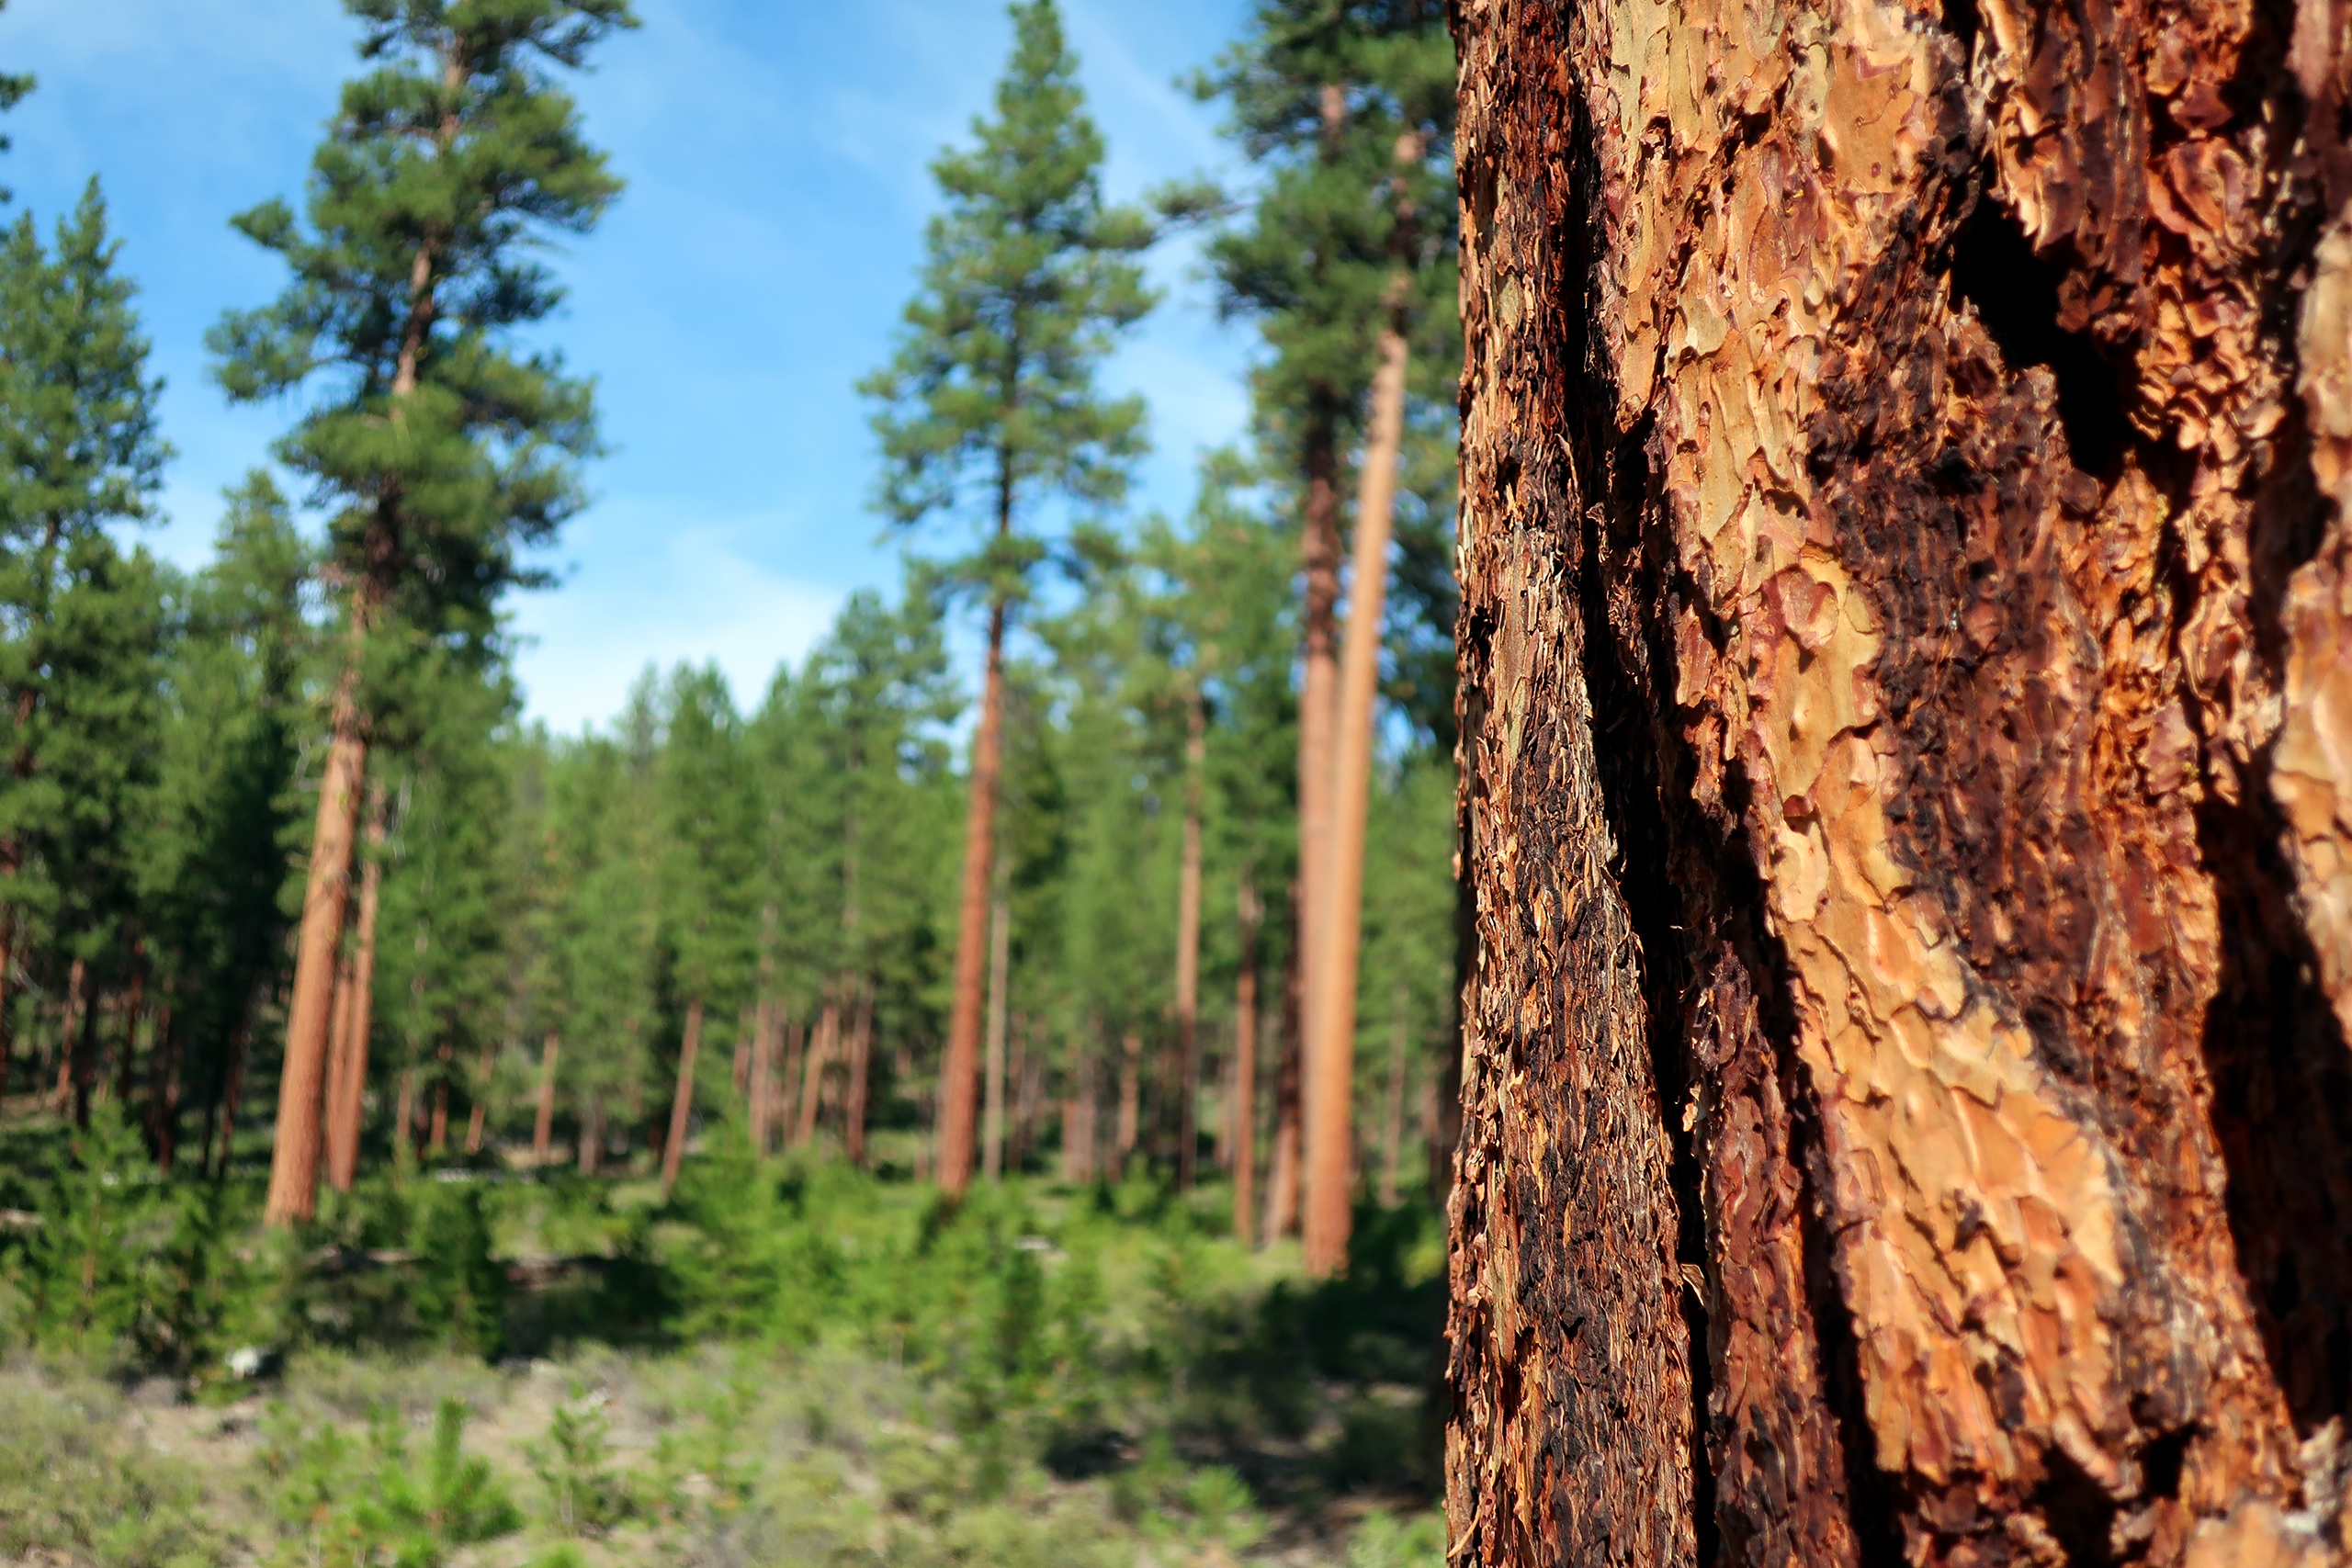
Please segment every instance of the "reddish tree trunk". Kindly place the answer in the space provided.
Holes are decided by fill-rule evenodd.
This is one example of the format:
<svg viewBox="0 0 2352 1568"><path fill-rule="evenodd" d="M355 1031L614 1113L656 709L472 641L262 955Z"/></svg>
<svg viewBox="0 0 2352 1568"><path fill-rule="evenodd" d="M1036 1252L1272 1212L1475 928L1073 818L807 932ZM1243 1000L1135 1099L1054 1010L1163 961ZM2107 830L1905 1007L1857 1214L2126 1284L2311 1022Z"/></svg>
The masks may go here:
<svg viewBox="0 0 2352 1568"><path fill-rule="evenodd" d="M486 1042L479 1057L476 1078L469 1093L470 1101L467 1149L469 1154L481 1153L485 1142L487 1111L492 1087L495 1066L494 1048Z"/></svg>
<svg viewBox="0 0 2352 1568"><path fill-rule="evenodd" d="M780 1080L775 1089L776 1104L773 1118L775 1126L789 1135L794 1145L797 1145L797 1111L799 1089L807 1042L808 1027L796 1021L786 1024L784 1063Z"/></svg>
<svg viewBox="0 0 2352 1568"><path fill-rule="evenodd" d="M339 1191L348 1192L354 1185L364 1113L372 1027L372 993L386 832L386 794L380 779L369 785L365 836L367 850L361 869L359 909L352 961L346 979L350 1003L337 1032L344 1067L338 1091L327 1101L330 1124L328 1180Z"/></svg>
<svg viewBox="0 0 2352 1568"><path fill-rule="evenodd" d="M1255 1216L1255 1176L1257 1139L1258 933L1261 912L1261 901L1245 870L1238 891L1238 963L1236 985L1235 1058L1232 1070L1231 1150L1229 1158L1234 1182L1233 1230L1236 1238L1245 1248L1252 1244Z"/></svg>
<svg viewBox="0 0 2352 1568"><path fill-rule="evenodd" d="M820 1091L824 1076L836 1045L839 1025L838 1006L828 1000L806 1050L797 1120L793 1139L793 1147L806 1147L814 1138L820 1108Z"/></svg>
<svg viewBox="0 0 2352 1568"><path fill-rule="evenodd" d="M265 1217L270 1224L287 1226L311 1218L315 1209L322 1086L327 1066L331 1006L345 924L350 868L367 750L356 704L357 660L356 647L333 698L332 731L313 832L300 925ZM368 615L363 596L355 598L352 618L354 645L357 645Z"/></svg>
<svg viewBox="0 0 2352 1568"><path fill-rule="evenodd" d="M576 1164L581 1175L590 1178L599 1174L603 1158L605 1124L602 1096L591 1092L582 1115Z"/></svg>
<svg viewBox="0 0 2352 1568"><path fill-rule="evenodd" d="M1003 704L1002 645L1007 616L1003 604L991 605L981 712L974 740L949 1036L942 1070L938 1183L950 1198L961 1196L969 1184L973 1163L979 1077L984 976L989 959L989 908Z"/></svg>
<svg viewBox="0 0 2352 1568"><path fill-rule="evenodd" d="M1300 1203L1302 1149L1302 1042L1300 942L1303 899L1297 884L1289 889L1294 939L1287 955L1284 981L1282 1040L1273 1091L1273 1124L1270 1151L1263 1241L1271 1242L1297 1232Z"/></svg>
<svg viewBox="0 0 2352 1568"><path fill-rule="evenodd" d="M673 1189L683 1156L694 1098L695 1060L698 1053L704 1010L700 997L690 999L666 1135L661 1156L662 1189L665 1197Z"/></svg>
<svg viewBox="0 0 2352 1568"><path fill-rule="evenodd" d="M1627 0L1461 4L1464 325L1461 738L1479 948L1465 1005L1464 1131L1453 1207L1449 1557L1481 1563L2338 1563L2347 1559L2340 1423L2352 1402L2352 1082L2336 899L2347 632L2339 441L2352 436L2352 158L2344 146L2345 29L2335 10L1691 5L1667 13Z"/></svg>
<svg viewBox="0 0 2352 1568"><path fill-rule="evenodd" d="M447 1041L437 1047L433 1099L427 1140L427 1152L436 1156L447 1150L452 1055L452 1048Z"/></svg>

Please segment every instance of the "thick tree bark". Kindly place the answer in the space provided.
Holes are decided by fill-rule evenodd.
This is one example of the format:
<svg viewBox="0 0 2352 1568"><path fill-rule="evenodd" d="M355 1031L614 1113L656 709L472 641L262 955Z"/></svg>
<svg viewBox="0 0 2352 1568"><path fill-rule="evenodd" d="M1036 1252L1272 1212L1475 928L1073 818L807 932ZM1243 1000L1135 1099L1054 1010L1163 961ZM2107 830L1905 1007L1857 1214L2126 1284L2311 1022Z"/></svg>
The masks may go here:
<svg viewBox="0 0 2352 1568"><path fill-rule="evenodd" d="M413 1152L413 1135L415 1114L416 1069L413 1066L403 1068L399 1082L395 1117L394 1145L396 1157L405 1158Z"/></svg>
<svg viewBox="0 0 2352 1568"><path fill-rule="evenodd" d="M1202 883L1202 816L1206 755L1204 703L1196 679L1187 685L1187 729L1185 789L1180 865L1175 1011L1179 1094L1177 1120L1177 1190L1187 1191L1193 1185L1196 1139L1197 1037Z"/></svg>
<svg viewBox="0 0 2352 1568"><path fill-rule="evenodd" d="M699 1049L704 1010L703 999L697 996L689 1000L675 1087L662 1157L662 1190L665 1197L673 1190L681 1163L693 1104L696 1059Z"/></svg>
<svg viewBox="0 0 2352 1568"><path fill-rule="evenodd" d="M1230 1160L1234 1184L1233 1232L1238 1242L1247 1248L1253 1241L1257 1137L1258 935L1263 908L1245 868L1238 892L1238 960L1236 985L1235 1058L1232 1072L1232 1140Z"/></svg>
<svg viewBox="0 0 2352 1568"><path fill-rule="evenodd" d="M2329 506L2352 421L2343 18L2334 10L1928 7L1815 0L1658 9L1643 0L1463 0L1464 430L1460 734L1478 957L1465 997L1464 1128L1453 1200L1449 1558L1484 1563L2301 1563L2346 1561L2341 1419L2352 1396L2352 1077L2343 953L2344 514Z"/></svg>
<svg viewBox="0 0 2352 1568"><path fill-rule="evenodd" d="M981 713L974 739L950 1030L940 1085L939 1184L949 1198L960 1197L970 1182L979 1078L984 973L989 952L990 896L1003 705L1002 648L1006 621L1006 608L1001 601L991 604Z"/></svg>
<svg viewBox="0 0 2352 1568"><path fill-rule="evenodd" d="M1089 1027L1072 1043L1062 1134L1065 1181L1072 1186L1088 1185L1097 1179L1099 1083L1099 1030Z"/></svg>
<svg viewBox="0 0 2352 1568"><path fill-rule="evenodd" d="M1001 1179L1004 1145L1009 962L1009 912L1003 868L999 865L989 910L988 997L986 1021L985 1100L983 1158L985 1179L994 1183Z"/></svg>
<svg viewBox="0 0 2352 1568"><path fill-rule="evenodd" d="M537 1089L532 1150L532 1163L535 1169L544 1168L551 1159L553 1125L556 1101L556 1085L560 1054L560 1038L557 1031L549 1029L544 1039Z"/></svg>

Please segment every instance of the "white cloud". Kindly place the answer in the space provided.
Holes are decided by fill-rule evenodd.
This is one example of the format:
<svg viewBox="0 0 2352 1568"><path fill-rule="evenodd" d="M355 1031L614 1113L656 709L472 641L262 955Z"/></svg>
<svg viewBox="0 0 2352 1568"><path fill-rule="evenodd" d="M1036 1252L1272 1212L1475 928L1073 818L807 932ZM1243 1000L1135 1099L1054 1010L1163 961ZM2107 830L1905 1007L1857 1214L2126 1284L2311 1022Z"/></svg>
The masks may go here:
<svg viewBox="0 0 2352 1568"><path fill-rule="evenodd" d="M608 720L618 711L629 682L650 662L665 670L680 662L717 662L741 708L758 705L780 660L799 660L830 626L845 593L839 588L801 580L762 562L757 545L794 532L790 518L765 516L677 525L664 523L659 501L608 502L590 529L570 540L582 562L558 590L518 597L512 628L526 641L516 662L529 713L562 731ZM606 533L628 536L618 547L597 548Z"/></svg>

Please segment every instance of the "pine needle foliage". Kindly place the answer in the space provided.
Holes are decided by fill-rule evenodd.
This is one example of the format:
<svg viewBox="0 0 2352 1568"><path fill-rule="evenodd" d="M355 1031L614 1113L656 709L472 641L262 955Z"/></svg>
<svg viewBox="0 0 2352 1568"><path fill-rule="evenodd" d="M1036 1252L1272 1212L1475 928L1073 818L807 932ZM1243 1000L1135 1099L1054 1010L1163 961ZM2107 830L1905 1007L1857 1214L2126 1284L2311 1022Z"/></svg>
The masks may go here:
<svg viewBox="0 0 2352 1568"><path fill-rule="evenodd" d="M873 419L884 462L876 501L893 525L906 529L937 513L966 513L979 522L989 543L951 566L951 581L996 603L1017 604L1043 551L1014 531L1030 505L1055 494L1084 505L1111 505L1124 495L1131 464L1145 449L1141 397L1104 397L1095 375L1120 331L1141 320L1155 301L1135 256L1154 241L1153 223L1140 209L1106 203L1100 186L1104 142L1088 114L1055 0L1032 0L1011 6L1016 42L989 118L975 119L971 148L945 150L932 164L944 207L929 223L919 293L906 309L900 344L890 363L859 384L880 406Z"/></svg>

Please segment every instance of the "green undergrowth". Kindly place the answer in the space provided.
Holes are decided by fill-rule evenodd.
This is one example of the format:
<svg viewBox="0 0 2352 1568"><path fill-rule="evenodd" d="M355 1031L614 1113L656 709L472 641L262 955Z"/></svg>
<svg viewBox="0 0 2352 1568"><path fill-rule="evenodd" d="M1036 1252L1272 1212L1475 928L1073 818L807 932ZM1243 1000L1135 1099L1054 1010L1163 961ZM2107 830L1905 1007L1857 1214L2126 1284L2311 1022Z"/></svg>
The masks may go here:
<svg viewBox="0 0 2352 1568"><path fill-rule="evenodd" d="M1181 1196L1148 1179L1077 1190L1029 1179L978 1189L954 1206L930 1190L825 1163L756 1163L731 1128L710 1129L669 1201L650 1182L455 1167L368 1180L290 1238L257 1226L258 1183L153 1180L131 1135L95 1123L79 1140L51 1139L44 1161L14 1151L0 1204L38 1217L0 1234L0 1336L21 1362L0 1390L69 1434L15 1420L0 1437L0 1512L21 1535L0 1556L43 1551L89 1563L254 1562L368 1564L622 1562L1046 1564L1185 1559L1435 1565L1436 1432L1427 1401L1442 1310L1442 1235L1430 1209L1362 1207L1347 1276L1306 1282L1289 1247L1254 1253L1231 1241L1220 1187ZM10 1506L13 1488L72 1495L43 1511ZM149 1427L193 1433L175 1448L147 1441ZM107 1391L139 1389L137 1410Z"/></svg>

